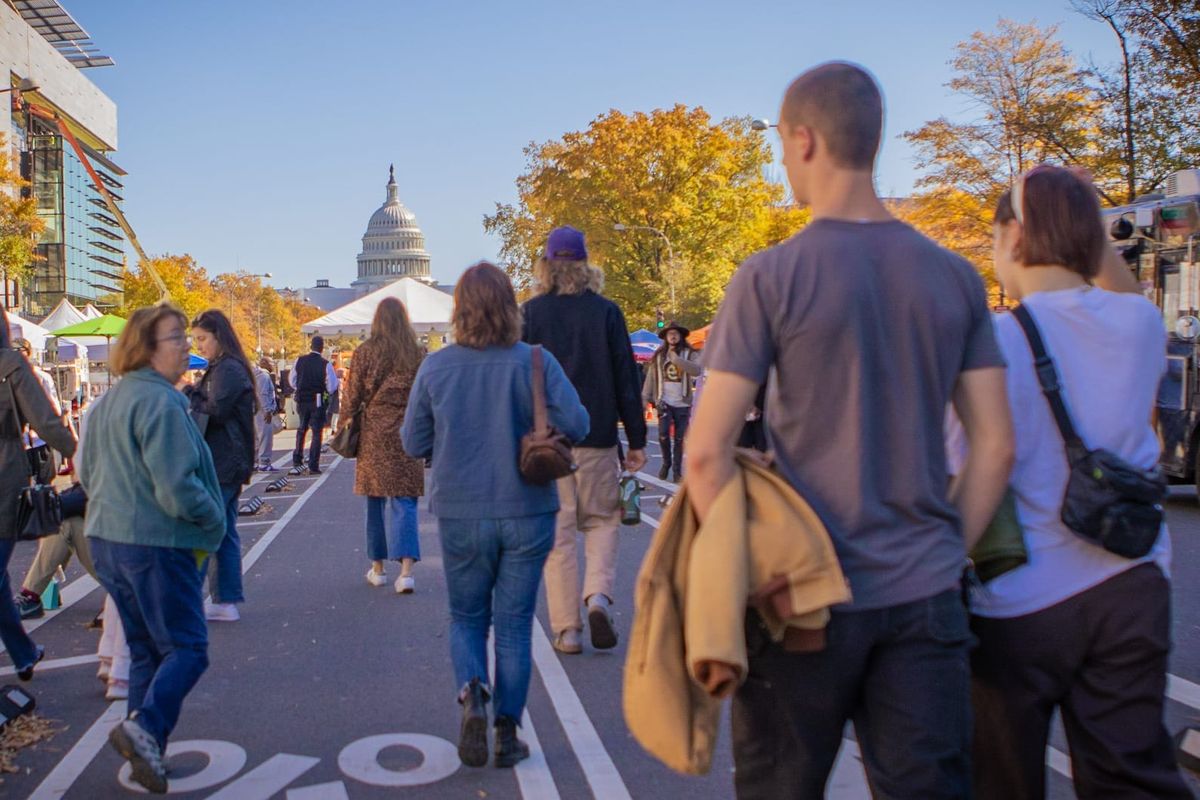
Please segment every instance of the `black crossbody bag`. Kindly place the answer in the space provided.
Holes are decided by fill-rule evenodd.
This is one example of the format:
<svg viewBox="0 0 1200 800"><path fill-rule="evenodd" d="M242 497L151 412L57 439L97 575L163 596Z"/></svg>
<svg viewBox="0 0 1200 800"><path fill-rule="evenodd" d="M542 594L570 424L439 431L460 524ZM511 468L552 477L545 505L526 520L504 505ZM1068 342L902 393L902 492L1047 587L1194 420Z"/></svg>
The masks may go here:
<svg viewBox="0 0 1200 800"><path fill-rule="evenodd" d="M1013 311L1023 329L1034 356L1035 371L1064 442L1070 471L1060 517L1067 527L1086 540L1120 556L1133 559L1145 556L1153 547L1159 536L1164 515L1162 504L1167 493L1167 482L1158 468L1140 469L1109 450L1087 448L1076 431L1062 397L1059 376L1031 314L1022 304Z"/></svg>

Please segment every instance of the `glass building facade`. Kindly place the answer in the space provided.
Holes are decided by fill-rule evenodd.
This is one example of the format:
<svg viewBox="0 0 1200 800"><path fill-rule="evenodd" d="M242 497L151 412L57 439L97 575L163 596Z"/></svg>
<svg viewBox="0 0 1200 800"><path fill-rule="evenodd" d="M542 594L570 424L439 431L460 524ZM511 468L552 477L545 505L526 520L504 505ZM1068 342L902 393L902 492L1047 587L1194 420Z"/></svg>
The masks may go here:
<svg viewBox="0 0 1200 800"><path fill-rule="evenodd" d="M111 214L101 194L94 185L88 171L71 146L55 127L37 118L14 120L22 156L22 175L27 180L45 228L37 248L38 259L32 281L25 287L23 309L33 318L48 315L64 296L79 308L91 302L103 311L121 303L125 237L119 223ZM121 204L123 170L95 151L84 153L116 203Z"/></svg>

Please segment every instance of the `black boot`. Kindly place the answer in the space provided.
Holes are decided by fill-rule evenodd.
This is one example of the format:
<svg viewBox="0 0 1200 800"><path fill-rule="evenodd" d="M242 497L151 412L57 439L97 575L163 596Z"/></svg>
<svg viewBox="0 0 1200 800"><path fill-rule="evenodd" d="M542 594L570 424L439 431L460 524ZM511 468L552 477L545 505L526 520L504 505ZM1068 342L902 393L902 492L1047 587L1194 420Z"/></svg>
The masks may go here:
<svg viewBox="0 0 1200 800"><path fill-rule="evenodd" d="M670 466L669 462L664 462L662 466L659 471L658 476L660 480L666 480L670 472Z"/></svg>
<svg viewBox="0 0 1200 800"><path fill-rule="evenodd" d="M460 695L459 701L463 708L463 714L458 751L461 762L466 766L477 767L486 765L488 758L487 727L488 718L486 705L489 698L487 691L476 677L468 684Z"/></svg>
<svg viewBox="0 0 1200 800"><path fill-rule="evenodd" d="M530 753L528 745L517 737L517 724L512 718L502 716L496 719L494 730L495 762L496 768L505 768L514 766L519 762L529 757Z"/></svg>

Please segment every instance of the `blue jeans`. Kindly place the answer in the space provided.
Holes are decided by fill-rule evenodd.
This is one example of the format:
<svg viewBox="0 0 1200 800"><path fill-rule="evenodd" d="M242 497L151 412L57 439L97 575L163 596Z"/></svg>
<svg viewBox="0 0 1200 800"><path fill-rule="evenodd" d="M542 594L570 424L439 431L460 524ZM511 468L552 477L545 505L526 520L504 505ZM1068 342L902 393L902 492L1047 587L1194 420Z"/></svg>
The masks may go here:
<svg viewBox="0 0 1200 800"><path fill-rule="evenodd" d="M373 561L398 560L409 558L420 561L417 499L413 497L380 497L368 496L366 521L367 551L368 558Z"/></svg>
<svg viewBox="0 0 1200 800"><path fill-rule="evenodd" d="M21 669L32 663L35 657L35 645L23 628L19 613L14 603L8 571L8 565L17 539L0 539L0 637L16 668Z"/></svg>
<svg viewBox="0 0 1200 800"><path fill-rule="evenodd" d="M226 532L216 553L209 560L209 590L214 603L235 603L244 601L242 577L242 558L240 537L236 527L238 502L242 486L221 485L221 492L225 507L226 523Z"/></svg>
<svg viewBox="0 0 1200 800"><path fill-rule="evenodd" d="M91 537L90 542L97 573L101 583L115 603L123 624L131 656L128 708L137 714L139 723L165 748L167 739L177 723L182 703L208 666L206 622L203 611L203 575L191 550L119 543Z"/></svg>
<svg viewBox="0 0 1200 800"><path fill-rule="evenodd" d="M531 634L538 590L545 561L555 542L555 513L502 519L438 519L451 616L450 646L456 681L461 688L475 678L486 684L488 675L486 646L489 629L494 621L496 674L492 692L496 717L506 716L520 724L531 677Z"/></svg>
<svg viewBox="0 0 1200 800"><path fill-rule="evenodd" d="M818 652L789 652L782 644L773 642L756 611L746 613L746 635L749 666L747 678L735 695L731 713L736 795L741 800L764 800L781 797L822 797L841 744L846 720L852 720L873 796L882 800L970 798L972 794L970 760L971 715L968 652L974 641L960 591L955 589L922 600L890 607L858 611L834 609L826 631L826 647Z"/></svg>

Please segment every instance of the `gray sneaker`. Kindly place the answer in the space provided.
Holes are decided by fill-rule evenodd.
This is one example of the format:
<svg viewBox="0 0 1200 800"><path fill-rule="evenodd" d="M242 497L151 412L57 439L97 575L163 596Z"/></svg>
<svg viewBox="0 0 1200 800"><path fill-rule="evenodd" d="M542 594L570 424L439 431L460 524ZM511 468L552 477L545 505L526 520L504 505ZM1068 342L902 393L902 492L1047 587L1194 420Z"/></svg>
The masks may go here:
<svg viewBox="0 0 1200 800"><path fill-rule="evenodd" d="M122 757L129 761L132 769L131 778L151 793L164 794L168 791L168 782L160 748L155 738L134 719L126 719L110 731L109 742Z"/></svg>

